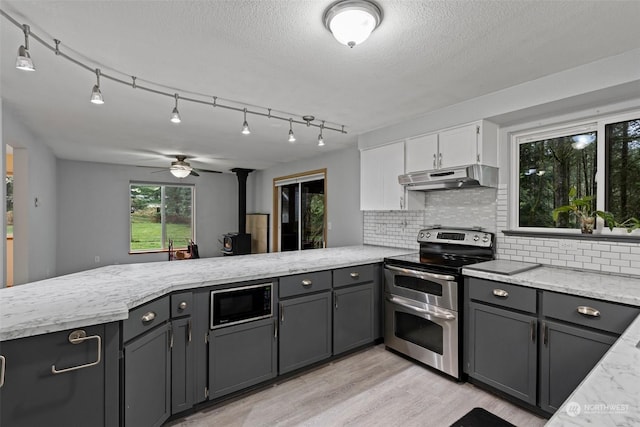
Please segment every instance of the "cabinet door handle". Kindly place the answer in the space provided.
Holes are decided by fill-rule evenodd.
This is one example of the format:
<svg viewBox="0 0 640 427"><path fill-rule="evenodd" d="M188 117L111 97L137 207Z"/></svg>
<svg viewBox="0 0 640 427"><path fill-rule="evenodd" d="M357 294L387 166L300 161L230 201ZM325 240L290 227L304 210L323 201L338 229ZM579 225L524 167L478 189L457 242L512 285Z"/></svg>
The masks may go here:
<svg viewBox="0 0 640 427"><path fill-rule="evenodd" d="M543 322L542 329L542 340L544 345L547 346L548 344L548 328L546 324L544 323Z"/></svg>
<svg viewBox="0 0 640 427"><path fill-rule="evenodd" d="M312 284L312 280L308 279L303 279L305 280L302 280L301 284L306 287L311 286Z"/></svg>
<svg viewBox="0 0 640 427"><path fill-rule="evenodd" d="M101 359L102 345L102 341L99 335L86 336L86 332L83 330L76 330L71 332L67 340L72 344L79 344L86 341L91 340L97 340L97 358L95 361L85 364L67 368L61 369L57 369L55 365L52 365L51 370L52 374L59 374L73 371L94 366L100 363ZM3 376L4 374L4 368L3 370Z"/></svg>
<svg viewBox="0 0 640 427"><path fill-rule="evenodd" d="M338 295L334 293L334 305L335 309L338 309Z"/></svg>
<svg viewBox="0 0 640 427"><path fill-rule="evenodd" d="M188 322L188 342L190 343L192 340L192 322L191 318Z"/></svg>
<svg viewBox="0 0 640 427"><path fill-rule="evenodd" d="M5 381L6 361L5 357L1 355L0 356L0 388L3 387Z"/></svg>
<svg viewBox="0 0 640 427"><path fill-rule="evenodd" d="M502 289L493 289L493 295L500 298L507 298L509 294L508 292Z"/></svg>
<svg viewBox="0 0 640 427"><path fill-rule="evenodd" d="M442 168L442 157L443 159L442 153L439 153L439 155L438 168Z"/></svg>
<svg viewBox="0 0 640 427"><path fill-rule="evenodd" d="M434 152L433 159L433 168L435 169L437 168L436 161L436 155Z"/></svg>
<svg viewBox="0 0 640 427"><path fill-rule="evenodd" d="M536 338L536 322L535 320L531 320L530 325L531 342L535 342Z"/></svg>
<svg viewBox="0 0 640 427"><path fill-rule="evenodd" d="M285 318L284 315L284 307L282 303L280 303L280 319L281 323L284 323Z"/></svg>
<svg viewBox="0 0 640 427"><path fill-rule="evenodd" d="M274 321L274 340L276 340L278 336L278 322L276 321Z"/></svg>
<svg viewBox="0 0 640 427"><path fill-rule="evenodd" d="M351 272L350 275L351 278L356 279L360 277L359 272Z"/></svg>
<svg viewBox="0 0 640 427"><path fill-rule="evenodd" d="M169 324L169 329L168 331L170 335L169 336L169 348L172 349L174 344L174 333L173 328L171 324Z"/></svg>
<svg viewBox="0 0 640 427"><path fill-rule="evenodd" d="M188 305L186 301L181 301L183 302L180 302L178 306L179 310L184 310L186 309Z"/></svg>
<svg viewBox="0 0 640 427"><path fill-rule="evenodd" d="M577 312L585 316L594 317L600 317L600 311L594 308L587 306L578 306L577 308Z"/></svg>
<svg viewBox="0 0 640 427"><path fill-rule="evenodd" d="M154 320L156 316L156 313L152 311L150 311L141 316L141 321L144 323L148 323Z"/></svg>

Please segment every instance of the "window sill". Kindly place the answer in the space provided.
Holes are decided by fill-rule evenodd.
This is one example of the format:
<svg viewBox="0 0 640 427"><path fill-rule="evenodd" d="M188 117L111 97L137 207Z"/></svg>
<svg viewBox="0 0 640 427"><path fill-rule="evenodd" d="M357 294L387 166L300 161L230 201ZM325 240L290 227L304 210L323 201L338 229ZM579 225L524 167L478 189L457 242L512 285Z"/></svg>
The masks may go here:
<svg viewBox="0 0 640 427"><path fill-rule="evenodd" d="M158 249L156 250L149 250L129 251L128 254L131 255L149 254L160 253L168 253L168 249ZM173 252L180 251L186 251L189 249L186 247L183 248L175 248L174 247Z"/></svg>
<svg viewBox="0 0 640 427"><path fill-rule="evenodd" d="M633 243L640 243L640 234L615 234L611 233L595 234L568 233L564 232L527 231L517 230L502 230L503 234L507 236L525 237L548 238L582 240L603 241Z"/></svg>

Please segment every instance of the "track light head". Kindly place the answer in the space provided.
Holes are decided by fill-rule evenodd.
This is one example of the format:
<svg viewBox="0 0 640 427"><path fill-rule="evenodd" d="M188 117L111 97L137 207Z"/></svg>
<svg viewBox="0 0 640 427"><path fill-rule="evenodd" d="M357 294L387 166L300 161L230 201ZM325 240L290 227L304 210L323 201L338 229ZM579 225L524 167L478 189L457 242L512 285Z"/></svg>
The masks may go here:
<svg viewBox="0 0 640 427"><path fill-rule="evenodd" d="M95 86L94 84L91 95L90 102L97 105L101 105L104 104L103 96L102 95L100 89L100 70L96 68L96 75L97 81Z"/></svg>
<svg viewBox="0 0 640 427"><path fill-rule="evenodd" d="M175 97L175 106L171 113L170 120L172 123L177 124L181 123L181 118L178 109L178 102L179 96L176 92Z"/></svg>
<svg viewBox="0 0 640 427"><path fill-rule="evenodd" d="M289 133L288 142L293 143L297 140L296 139L294 133L292 129L292 120L291 118L289 119L290 123L290 128Z"/></svg>
<svg viewBox="0 0 640 427"><path fill-rule="evenodd" d="M245 107L244 112L244 120L241 133L245 135L249 135L251 132L248 123L246 119L246 114L247 110Z"/></svg>
<svg viewBox="0 0 640 427"><path fill-rule="evenodd" d="M29 40L30 28L27 24L23 25L23 30L25 37L25 44L19 47L16 62L16 68L25 71L36 71L32 61L29 51Z"/></svg>
<svg viewBox="0 0 640 427"><path fill-rule="evenodd" d="M321 126L320 127L320 133L318 137L318 146L321 147L325 145L322 132L324 127L324 123L326 123L323 121Z"/></svg>

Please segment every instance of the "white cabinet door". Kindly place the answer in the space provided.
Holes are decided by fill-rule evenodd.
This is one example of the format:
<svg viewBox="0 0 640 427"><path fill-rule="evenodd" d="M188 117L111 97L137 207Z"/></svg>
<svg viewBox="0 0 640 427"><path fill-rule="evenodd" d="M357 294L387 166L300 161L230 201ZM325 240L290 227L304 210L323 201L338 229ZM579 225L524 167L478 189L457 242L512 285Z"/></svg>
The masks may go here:
<svg viewBox="0 0 640 427"><path fill-rule="evenodd" d="M479 125L474 124L464 126L444 131L439 134L439 168L447 168L475 164L478 162L478 143Z"/></svg>
<svg viewBox="0 0 640 427"><path fill-rule="evenodd" d="M431 134L409 139L406 143L406 166L405 168L407 172L413 172L436 169L437 167L438 143L438 134Z"/></svg>
<svg viewBox="0 0 640 427"><path fill-rule="evenodd" d="M380 147L361 151L361 192L360 204L361 210L396 210L405 209L404 196L404 189L398 182L398 176L404 174L404 143L403 141Z"/></svg>

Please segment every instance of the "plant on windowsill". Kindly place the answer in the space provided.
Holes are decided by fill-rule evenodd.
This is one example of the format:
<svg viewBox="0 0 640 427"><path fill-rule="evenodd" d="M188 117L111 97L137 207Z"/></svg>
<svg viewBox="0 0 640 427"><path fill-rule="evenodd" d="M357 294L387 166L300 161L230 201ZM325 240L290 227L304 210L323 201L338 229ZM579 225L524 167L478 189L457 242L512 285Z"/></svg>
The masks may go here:
<svg viewBox="0 0 640 427"><path fill-rule="evenodd" d="M560 213L569 213L575 216L580 221L581 231L584 234L592 234L594 229L596 212L591 211L593 196L587 196L576 199L577 191L576 187L572 187L569 192L569 204L553 209L553 220L557 223Z"/></svg>
<svg viewBox="0 0 640 427"><path fill-rule="evenodd" d="M631 233L635 230L640 228L640 220L634 217L629 218L621 222L617 221L612 213L605 211L596 211L597 215L604 220L608 228L612 231L616 228L625 229L627 233Z"/></svg>

